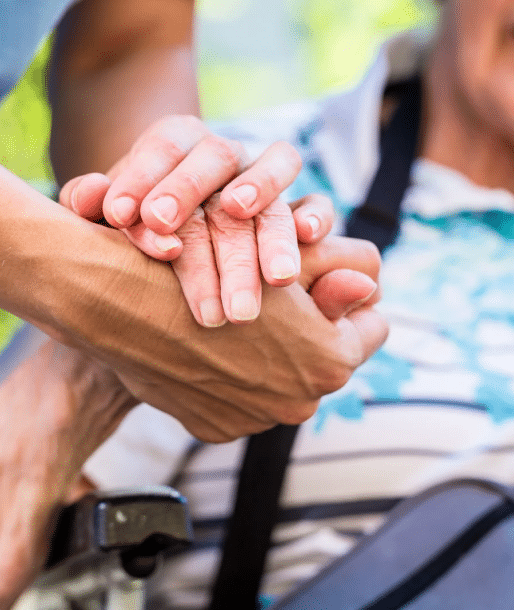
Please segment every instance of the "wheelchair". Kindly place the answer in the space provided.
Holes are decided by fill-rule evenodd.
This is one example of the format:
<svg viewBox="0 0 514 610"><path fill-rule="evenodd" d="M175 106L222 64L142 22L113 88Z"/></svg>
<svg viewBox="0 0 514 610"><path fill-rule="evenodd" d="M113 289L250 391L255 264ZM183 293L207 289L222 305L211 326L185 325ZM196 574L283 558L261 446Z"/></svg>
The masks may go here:
<svg viewBox="0 0 514 610"><path fill-rule="evenodd" d="M62 511L52 541L50 552L45 569L29 591L23 596L16 606L16 610L143 610L145 606L145 581L158 567L162 554L182 550L192 542L192 529L185 499L171 487L156 486L136 490L92 493Z"/></svg>

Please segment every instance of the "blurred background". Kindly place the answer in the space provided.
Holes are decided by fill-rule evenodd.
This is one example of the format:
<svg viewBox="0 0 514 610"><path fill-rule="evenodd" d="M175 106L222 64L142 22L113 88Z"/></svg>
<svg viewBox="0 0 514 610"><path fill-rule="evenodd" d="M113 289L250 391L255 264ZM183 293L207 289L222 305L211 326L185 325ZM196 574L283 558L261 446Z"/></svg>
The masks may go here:
<svg viewBox="0 0 514 610"><path fill-rule="evenodd" d="M204 111L207 117L225 117L240 114L253 108L307 96L318 96L336 87L349 86L358 80L380 42L397 32L419 24L430 25L435 17L434 7L430 0L202 0L199 5L200 15L198 30L199 54L199 79Z"/></svg>
<svg viewBox="0 0 514 610"><path fill-rule="evenodd" d="M200 92L204 117L220 119L247 113L253 108L319 95L338 87L349 87L358 80L381 41L399 31L419 25L429 26L434 21L435 9L430 0L198 0L198 23L197 32ZM51 41L47 39L42 45L23 79L0 107L0 163L47 194L52 194L52 176L46 152L50 122L50 113L45 101L44 74ZM18 320L0 310L0 348L6 344L19 325Z"/></svg>

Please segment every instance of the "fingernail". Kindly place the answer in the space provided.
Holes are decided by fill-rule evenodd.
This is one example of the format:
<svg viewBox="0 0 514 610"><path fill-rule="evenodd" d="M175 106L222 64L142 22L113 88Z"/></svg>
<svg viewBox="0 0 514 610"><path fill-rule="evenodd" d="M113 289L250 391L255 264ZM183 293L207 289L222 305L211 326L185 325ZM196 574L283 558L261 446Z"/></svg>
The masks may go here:
<svg viewBox="0 0 514 610"><path fill-rule="evenodd" d="M131 219L134 213L135 205L136 205L134 199L127 197L120 197L115 199L114 199L111 205L111 213L116 222L121 225L126 225Z"/></svg>
<svg viewBox="0 0 514 610"><path fill-rule="evenodd" d="M313 215L309 215L306 219L312 230L312 235L314 236L317 234L321 227L321 222L319 218Z"/></svg>
<svg viewBox="0 0 514 610"><path fill-rule="evenodd" d="M272 260L270 264L270 269L272 277L277 280L286 279L293 277L297 272L296 264L293 258L289 255L276 255Z"/></svg>
<svg viewBox="0 0 514 610"><path fill-rule="evenodd" d="M224 312L222 304L220 299L215 297L211 297L203 300L199 305L200 313L204 326L213 328L221 326L227 322Z"/></svg>
<svg viewBox="0 0 514 610"><path fill-rule="evenodd" d="M238 291L233 294L231 300L231 310L233 318L239 321L249 321L257 318L259 311L257 301L254 294L248 290L241 290L243 291Z"/></svg>
<svg viewBox="0 0 514 610"><path fill-rule="evenodd" d="M257 189L252 185L243 185L234 189L231 193L232 197L244 211L247 211L256 200L258 195Z"/></svg>
<svg viewBox="0 0 514 610"><path fill-rule="evenodd" d="M79 182L73 189L70 198L71 207L76 214L78 214L77 202L77 198L78 188L80 184L80 180Z"/></svg>
<svg viewBox="0 0 514 610"><path fill-rule="evenodd" d="M154 216L161 222L169 226L174 222L178 213L178 206L176 200L172 197L168 196L166 197L162 197L152 202L149 207Z"/></svg>
<svg viewBox="0 0 514 610"><path fill-rule="evenodd" d="M168 235L164 236L160 235L155 235L153 241L155 246L159 251L163 252L167 252L181 245L181 242L173 235Z"/></svg>
<svg viewBox="0 0 514 610"><path fill-rule="evenodd" d="M345 316L357 309L371 299L371 298L375 293L378 287L376 283L370 278L366 278L369 280L370 289L370 293L365 297L349 304L346 308L343 313Z"/></svg>

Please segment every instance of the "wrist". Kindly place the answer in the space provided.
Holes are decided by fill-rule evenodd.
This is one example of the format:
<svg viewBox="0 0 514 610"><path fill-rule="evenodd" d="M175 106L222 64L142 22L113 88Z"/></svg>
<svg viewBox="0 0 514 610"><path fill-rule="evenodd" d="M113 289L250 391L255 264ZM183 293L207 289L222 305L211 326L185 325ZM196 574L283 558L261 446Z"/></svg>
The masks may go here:
<svg viewBox="0 0 514 610"><path fill-rule="evenodd" d="M84 462L99 445L114 431L125 416L138 402L128 391L114 372L79 350L62 345L51 339L41 350L40 358L47 363L45 374L50 379L46 383L55 388L54 395L61 402L47 405L46 410L52 412L54 416L50 423L56 437L64 446L69 445L71 451L68 455L70 476L74 477Z"/></svg>

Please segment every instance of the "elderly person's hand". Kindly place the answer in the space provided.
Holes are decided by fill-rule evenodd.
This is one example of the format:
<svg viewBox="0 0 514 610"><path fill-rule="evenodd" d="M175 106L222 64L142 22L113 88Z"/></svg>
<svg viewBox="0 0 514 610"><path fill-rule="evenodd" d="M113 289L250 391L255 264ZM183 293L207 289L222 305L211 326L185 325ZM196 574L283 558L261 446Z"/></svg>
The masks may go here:
<svg viewBox="0 0 514 610"><path fill-rule="evenodd" d="M129 240L150 256L159 260L175 260L173 265L196 321L207 327L219 326L228 319L234 323L254 320L259 313L261 300L261 274L270 286L285 286L295 282L300 271L298 240L305 243L322 238L329 231L333 217L332 205L321 197L307 198L295 214L278 196L295 178L301 165L298 153L286 142L276 142L250 165L245 151L239 143L216 136L197 118L190 116L170 116L158 122L145 132L107 175L91 174L70 180L61 191L60 202L83 217L95 220L103 215L112 226L122 229ZM200 207L212 194L220 189L219 204Z"/></svg>

